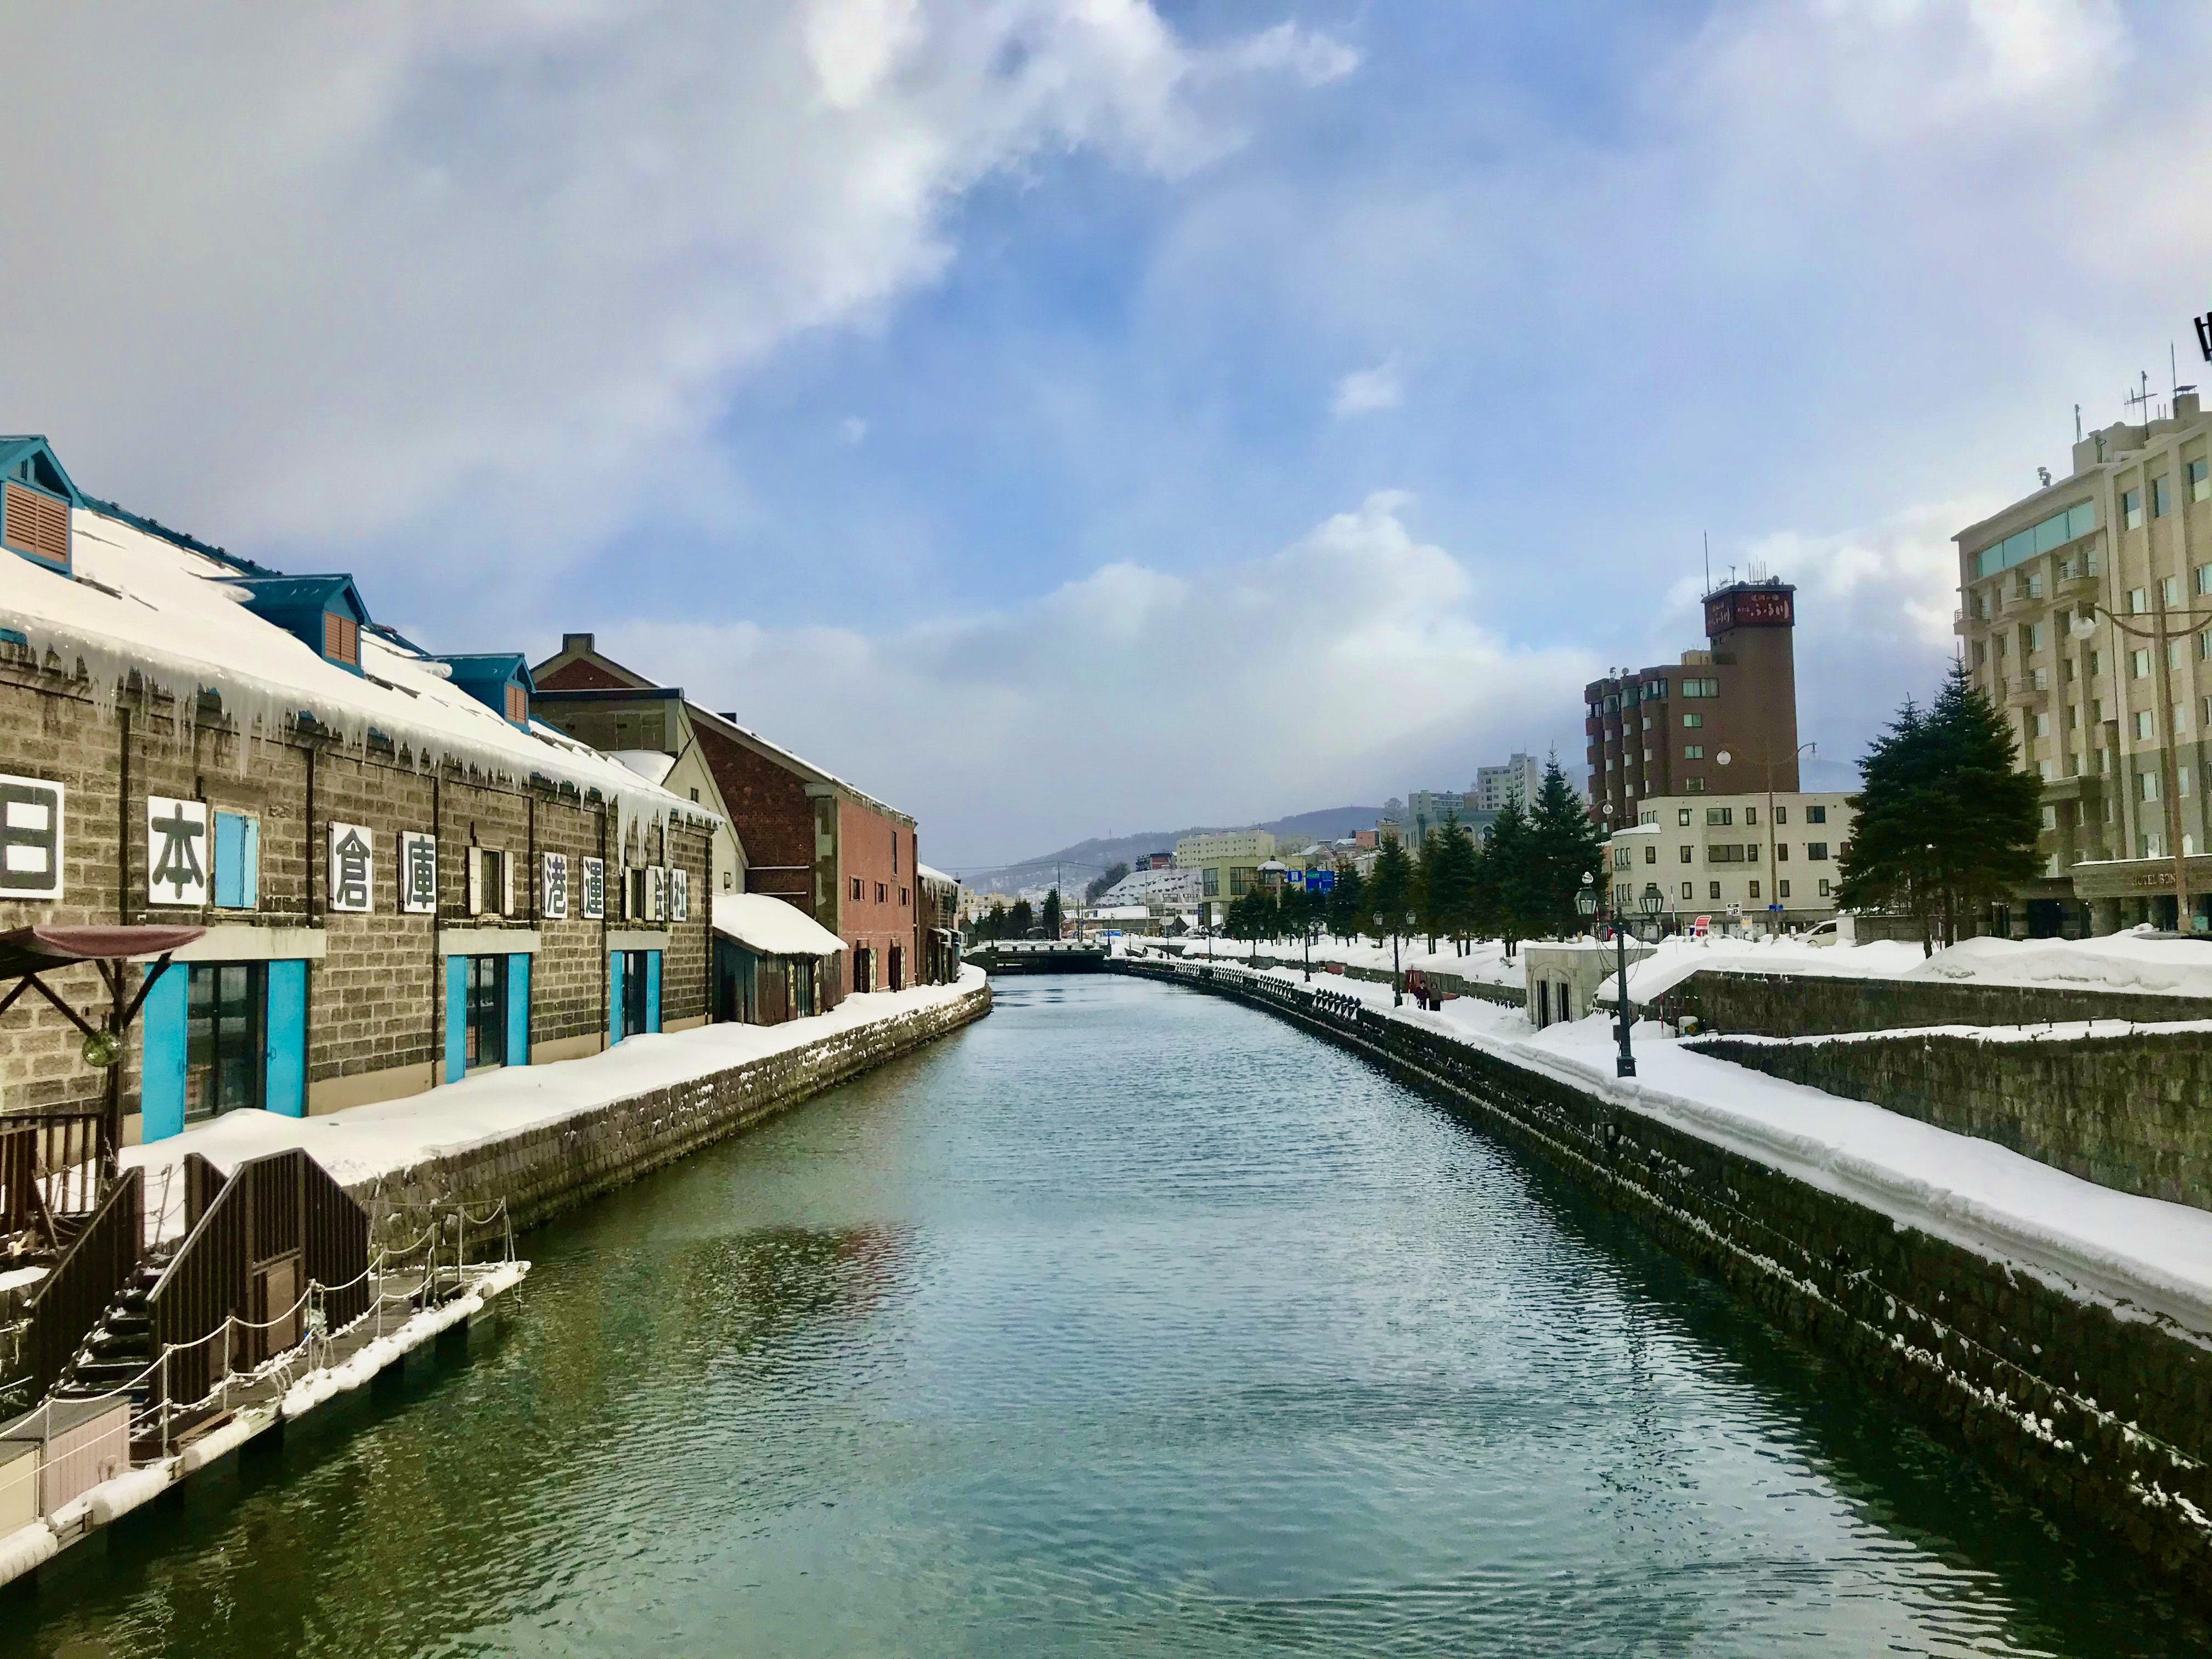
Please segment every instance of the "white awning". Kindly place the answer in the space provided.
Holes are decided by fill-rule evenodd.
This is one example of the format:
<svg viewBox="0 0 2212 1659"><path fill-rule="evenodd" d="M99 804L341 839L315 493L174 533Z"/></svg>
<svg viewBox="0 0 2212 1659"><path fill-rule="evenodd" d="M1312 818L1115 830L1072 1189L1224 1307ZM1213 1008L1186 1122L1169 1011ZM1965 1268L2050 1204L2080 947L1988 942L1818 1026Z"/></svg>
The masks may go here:
<svg viewBox="0 0 2212 1659"><path fill-rule="evenodd" d="M843 941L794 906L772 895L755 893L726 893L714 896L712 922L715 930L761 955L824 957L845 950Z"/></svg>

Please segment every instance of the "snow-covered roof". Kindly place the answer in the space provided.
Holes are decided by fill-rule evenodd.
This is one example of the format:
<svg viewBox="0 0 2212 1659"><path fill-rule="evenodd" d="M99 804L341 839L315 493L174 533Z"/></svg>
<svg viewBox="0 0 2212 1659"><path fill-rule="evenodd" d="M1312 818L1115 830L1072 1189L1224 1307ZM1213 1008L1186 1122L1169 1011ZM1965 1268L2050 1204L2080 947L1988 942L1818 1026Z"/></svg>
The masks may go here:
<svg viewBox="0 0 2212 1659"><path fill-rule="evenodd" d="M661 750L621 750L606 751L615 759L648 781L657 785L663 783L674 766L677 757Z"/></svg>
<svg viewBox="0 0 2212 1659"><path fill-rule="evenodd" d="M88 672L95 699L111 705L132 672L189 711L199 690L213 690L240 730L273 738L303 714L357 748L374 732L407 750L416 766L450 761L517 781L536 775L608 798L622 819L678 817L704 824L720 822L712 812L659 788L614 759L538 722L522 730L453 683L453 670L388 630L363 627L359 636L360 674L325 659L302 639L253 613L252 588L234 565L90 507L70 512L73 577L9 557L0 591L0 624L19 634L42 659L48 652Z"/></svg>
<svg viewBox="0 0 2212 1659"><path fill-rule="evenodd" d="M726 893L714 896L712 922L716 931L765 956L825 956L843 951L843 940L785 900L765 893Z"/></svg>
<svg viewBox="0 0 2212 1659"><path fill-rule="evenodd" d="M916 872L921 878L942 882L955 885L958 884L957 878L948 875L925 864L916 863Z"/></svg>

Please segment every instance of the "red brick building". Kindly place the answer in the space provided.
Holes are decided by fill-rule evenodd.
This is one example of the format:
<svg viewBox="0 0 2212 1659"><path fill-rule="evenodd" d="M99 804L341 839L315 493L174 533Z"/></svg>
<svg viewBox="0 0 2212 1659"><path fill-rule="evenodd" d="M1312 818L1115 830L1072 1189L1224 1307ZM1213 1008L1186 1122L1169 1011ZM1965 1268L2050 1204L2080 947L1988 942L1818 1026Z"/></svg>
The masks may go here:
<svg viewBox="0 0 2212 1659"><path fill-rule="evenodd" d="M717 850L718 890L769 894L790 902L843 940L846 949L835 984L820 988L825 1006L848 992L898 988L923 981L939 955L927 950L914 819L741 726L733 713L713 713L597 652L590 634L569 634L559 652L533 669L533 713L579 740L617 753L654 752L670 757L662 786L692 797L727 820L734 844Z"/></svg>

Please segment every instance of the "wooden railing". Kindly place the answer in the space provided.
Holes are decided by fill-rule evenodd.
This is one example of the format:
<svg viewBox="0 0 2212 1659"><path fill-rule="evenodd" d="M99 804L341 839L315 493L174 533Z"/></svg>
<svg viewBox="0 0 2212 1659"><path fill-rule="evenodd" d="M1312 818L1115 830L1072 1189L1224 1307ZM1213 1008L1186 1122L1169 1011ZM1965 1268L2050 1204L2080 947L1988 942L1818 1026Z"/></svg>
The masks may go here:
<svg viewBox="0 0 2212 1659"><path fill-rule="evenodd" d="M58 1380L65 1365L135 1271L143 1249L143 1176L136 1168L125 1170L42 1285L32 1306L28 1354L37 1389L43 1394Z"/></svg>
<svg viewBox="0 0 2212 1659"><path fill-rule="evenodd" d="M57 1220L88 1215L100 1205L102 1174L109 1160L104 1115L97 1109L0 1114L0 1139L10 1139L25 1130L31 1132L35 1164L32 1178L48 1213ZM0 1235L9 1231L0 1221Z"/></svg>
<svg viewBox="0 0 2212 1659"><path fill-rule="evenodd" d="M296 1344L307 1333L310 1310L319 1310L329 1328L337 1329L368 1311L368 1217L319 1164L297 1148L243 1162L218 1188L210 1191L213 1166L186 1170L185 1206L198 1210L183 1242L149 1297L155 1352L166 1355L154 1395L160 1401L185 1404L203 1399L232 1370L250 1370Z"/></svg>

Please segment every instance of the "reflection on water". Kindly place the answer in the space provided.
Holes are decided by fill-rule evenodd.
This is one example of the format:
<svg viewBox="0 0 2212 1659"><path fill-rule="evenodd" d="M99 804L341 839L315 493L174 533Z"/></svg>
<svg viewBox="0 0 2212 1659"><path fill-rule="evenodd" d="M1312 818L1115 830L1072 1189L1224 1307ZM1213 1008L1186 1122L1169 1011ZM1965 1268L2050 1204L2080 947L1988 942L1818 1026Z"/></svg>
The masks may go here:
<svg viewBox="0 0 2212 1659"><path fill-rule="evenodd" d="M2118 1554L2067 1540L1813 1355L1763 1328L1603 1210L1362 1065L1253 1012L1152 983L1085 976L1002 981L998 1012L978 1027L533 1235L521 1310L458 1367L422 1370L398 1394L361 1400L88 1551L32 1599L0 1607L0 1655L461 1654L2212 1654L2205 1630Z"/></svg>

